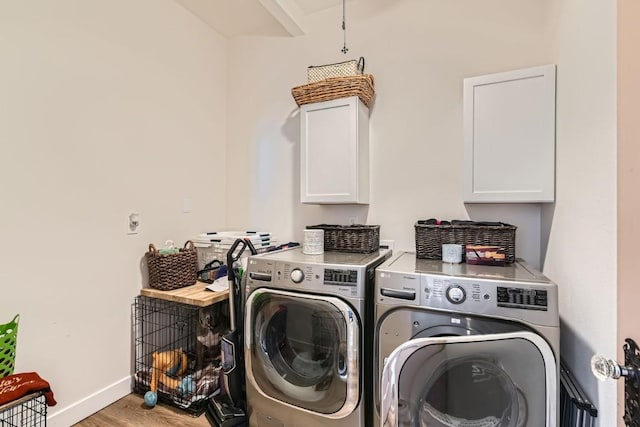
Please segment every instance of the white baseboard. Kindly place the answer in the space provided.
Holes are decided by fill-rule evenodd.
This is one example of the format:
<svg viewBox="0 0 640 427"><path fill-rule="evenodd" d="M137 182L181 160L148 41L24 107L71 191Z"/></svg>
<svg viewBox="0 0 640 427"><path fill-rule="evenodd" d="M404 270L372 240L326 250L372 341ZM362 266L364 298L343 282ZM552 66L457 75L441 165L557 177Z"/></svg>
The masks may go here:
<svg viewBox="0 0 640 427"><path fill-rule="evenodd" d="M91 415L132 392L132 377L128 376L79 401L76 402L54 413L50 414L47 418L47 423L48 427L67 427L72 425Z"/></svg>

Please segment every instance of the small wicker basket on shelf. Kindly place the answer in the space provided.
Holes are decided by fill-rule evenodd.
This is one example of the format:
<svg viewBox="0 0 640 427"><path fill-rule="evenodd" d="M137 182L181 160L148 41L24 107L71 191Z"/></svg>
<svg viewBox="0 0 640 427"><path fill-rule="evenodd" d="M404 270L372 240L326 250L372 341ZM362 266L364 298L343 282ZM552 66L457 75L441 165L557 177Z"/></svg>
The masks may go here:
<svg viewBox="0 0 640 427"><path fill-rule="evenodd" d="M373 75L369 74L330 78L316 82L303 85L292 88L292 95L298 106L318 102L354 96L358 96L363 103L369 108L371 107L375 93L374 88L374 80Z"/></svg>
<svg viewBox="0 0 640 427"><path fill-rule="evenodd" d="M335 225L321 224L305 227L308 229L320 229L324 230L324 251L330 251L360 253L371 253L380 249L379 241L380 231L380 225Z"/></svg>
<svg viewBox="0 0 640 427"><path fill-rule="evenodd" d="M198 267L197 260L197 253L194 245L192 241L187 241L182 249L181 247L175 254L163 254L152 244L149 245L149 250L145 255L148 267L149 279L149 286L153 288L165 291L172 290L196 284Z"/></svg>

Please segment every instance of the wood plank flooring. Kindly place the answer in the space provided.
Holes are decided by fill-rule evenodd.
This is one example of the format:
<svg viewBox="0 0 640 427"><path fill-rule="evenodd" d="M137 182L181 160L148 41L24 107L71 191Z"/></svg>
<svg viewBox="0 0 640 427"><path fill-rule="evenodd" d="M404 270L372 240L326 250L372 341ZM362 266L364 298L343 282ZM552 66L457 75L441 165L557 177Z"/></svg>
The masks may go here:
<svg viewBox="0 0 640 427"><path fill-rule="evenodd" d="M119 426L126 427L159 426L202 427L209 427L210 425L204 414L198 417L194 417L188 413L163 403L159 403L153 408L149 408L144 405L143 397L136 394L130 394L112 404L78 423L73 427L114 427Z"/></svg>

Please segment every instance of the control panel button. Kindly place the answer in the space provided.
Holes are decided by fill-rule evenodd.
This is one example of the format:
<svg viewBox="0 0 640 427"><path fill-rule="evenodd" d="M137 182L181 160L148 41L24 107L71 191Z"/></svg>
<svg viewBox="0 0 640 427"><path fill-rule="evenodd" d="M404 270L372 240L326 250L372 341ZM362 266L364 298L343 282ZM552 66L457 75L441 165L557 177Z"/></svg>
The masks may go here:
<svg viewBox="0 0 640 427"><path fill-rule="evenodd" d="M302 270L296 268L291 271L290 276L291 280L295 283L301 283L304 279L305 276Z"/></svg>
<svg viewBox="0 0 640 427"><path fill-rule="evenodd" d="M466 293L462 287L456 285L448 288L446 294L447 299L454 304L459 304L465 301L466 297Z"/></svg>

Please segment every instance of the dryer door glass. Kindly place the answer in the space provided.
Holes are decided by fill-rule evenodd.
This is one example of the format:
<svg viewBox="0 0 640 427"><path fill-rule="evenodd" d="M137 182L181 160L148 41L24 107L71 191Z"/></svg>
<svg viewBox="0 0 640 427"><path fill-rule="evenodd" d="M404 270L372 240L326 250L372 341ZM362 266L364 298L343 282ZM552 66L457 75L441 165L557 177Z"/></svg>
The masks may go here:
<svg viewBox="0 0 640 427"><path fill-rule="evenodd" d="M535 427L556 425L556 364L552 351L544 339L530 332L511 333L464 337L425 338L408 341L393 352L384 367L382 382L382 418L387 426L405 425L410 426L447 427L459 426L488 427Z"/></svg>
<svg viewBox="0 0 640 427"><path fill-rule="evenodd" d="M341 410L348 412L357 406L359 395L359 328L357 318L347 304L336 298L295 294L283 291L267 290L257 290L251 294L247 302L247 362L249 378L257 388L270 397L312 411L325 414L335 413Z"/></svg>

